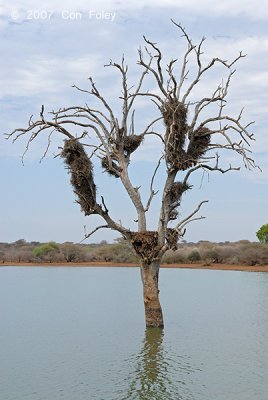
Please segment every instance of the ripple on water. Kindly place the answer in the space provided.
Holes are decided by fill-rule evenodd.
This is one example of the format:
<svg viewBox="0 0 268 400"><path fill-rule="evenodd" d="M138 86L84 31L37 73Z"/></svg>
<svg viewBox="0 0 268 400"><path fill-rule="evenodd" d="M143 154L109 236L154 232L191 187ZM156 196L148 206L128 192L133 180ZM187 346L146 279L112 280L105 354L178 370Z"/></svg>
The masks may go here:
<svg viewBox="0 0 268 400"><path fill-rule="evenodd" d="M195 398L188 388L187 383L198 369L193 366L189 358L173 353L170 346L165 342L163 329L153 329L147 328L145 335L140 351L124 361L116 379L113 381L114 393L113 400L153 400L172 399L191 400Z"/></svg>

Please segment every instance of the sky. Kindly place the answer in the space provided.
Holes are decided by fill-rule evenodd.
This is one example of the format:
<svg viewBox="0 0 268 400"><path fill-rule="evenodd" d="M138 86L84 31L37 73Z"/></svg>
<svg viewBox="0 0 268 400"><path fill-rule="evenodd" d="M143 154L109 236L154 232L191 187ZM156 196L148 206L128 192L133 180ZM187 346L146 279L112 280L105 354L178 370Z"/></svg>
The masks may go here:
<svg viewBox="0 0 268 400"><path fill-rule="evenodd" d="M204 59L218 58L233 59L241 51L248 56L239 61L228 94L228 111L237 115L244 106L244 122L256 121L251 130L256 140L251 143L252 156L261 169L248 170L244 168L242 160L229 154L221 157L224 165L242 166L240 172L197 174L191 181L193 188L184 196L180 211L180 219L191 213L202 200L209 200L198 214L206 218L188 225L184 240L196 242L200 240L221 241L256 240L256 232L262 224L268 223L268 139L267 128L268 90L268 2L264 0L221 0L158 0L116 1L112 0L90 1L79 0L55 1L12 0L12 4L0 0L0 49L1 53L0 78L0 175L1 186L0 207L0 242L13 242L20 239L31 241L81 242L84 235L84 225L88 233L101 223L97 216L86 217L81 213L69 182L69 176L61 158L55 156L62 141L54 134L51 147L45 159L40 162L47 145L46 135L33 142L22 164L21 160L26 144L26 137L14 143L4 135L18 128L26 127L30 116L39 114L42 103L47 111L73 105L83 105L91 100L83 93L74 90L73 83L88 90L90 75L109 100L116 113L120 114L120 78L112 68L103 67L111 60L119 63L123 53L129 68L129 81L135 85L141 70L137 63L137 49L143 45L143 35L159 45L167 62L173 58L182 59L186 48L186 43L174 25L170 22L170 18L183 25L194 42L198 43L204 35ZM112 217L132 229L136 229L134 209L118 181L108 176L96 164L95 173L99 196L103 194ZM145 203L149 195L150 177L161 153L159 141L152 137L142 145L141 150L133 159L130 171L134 186L141 186L141 193ZM207 96L225 77L223 69L217 68L196 88L196 101ZM159 209L161 188L165 171L161 167L155 181L155 190L159 190L159 196L155 197L148 219L150 229L156 229ZM137 105L137 130L147 125L152 115L152 103L143 98ZM107 230L96 232L87 242L112 241L120 234ZM164 133L164 127L159 125L159 133Z"/></svg>

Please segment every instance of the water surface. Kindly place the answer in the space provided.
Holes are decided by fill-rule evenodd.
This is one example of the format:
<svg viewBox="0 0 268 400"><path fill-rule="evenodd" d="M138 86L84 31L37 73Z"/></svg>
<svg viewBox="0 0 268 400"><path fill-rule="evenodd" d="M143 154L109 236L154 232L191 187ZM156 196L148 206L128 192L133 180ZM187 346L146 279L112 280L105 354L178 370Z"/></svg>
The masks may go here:
<svg viewBox="0 0 268 400"><path fill-rule="evenodd" d="M165 318L165 330L145 330L142 299L142 291L138 268L106 268L2 267L0 271L0 398L4 400L124 400L131 399L156 400L161 399L172 400L263 400L267 398L268 388L268 274L225 271L170 269L162 269L160 276L161 299Z"/></svg>

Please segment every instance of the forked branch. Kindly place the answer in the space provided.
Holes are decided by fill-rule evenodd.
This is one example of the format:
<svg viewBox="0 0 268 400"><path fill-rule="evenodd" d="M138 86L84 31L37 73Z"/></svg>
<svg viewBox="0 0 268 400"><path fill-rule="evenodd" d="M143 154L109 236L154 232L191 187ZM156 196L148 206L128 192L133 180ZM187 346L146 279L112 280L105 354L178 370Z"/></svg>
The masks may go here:
<svg viewBox="0 0 268 400"><path fill-rule="evenodd" d="M193 212L177 224L175 228L178 232L181 232L187 224L195 220L199 219L203 219L206 218L202 216L193 218L199 211L203 204L208 203L208 200L205 200L199 203L199 204Z"/></svg>

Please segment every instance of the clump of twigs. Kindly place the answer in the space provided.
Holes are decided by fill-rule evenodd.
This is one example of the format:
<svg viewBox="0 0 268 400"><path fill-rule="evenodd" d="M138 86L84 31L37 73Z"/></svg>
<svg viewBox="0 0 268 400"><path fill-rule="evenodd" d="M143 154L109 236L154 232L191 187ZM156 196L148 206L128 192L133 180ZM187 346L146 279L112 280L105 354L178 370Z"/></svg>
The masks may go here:
<svg viewBox="0 0 268 400"><path fill-rule="evenodd" d="M142 232L132 232L130 236L131 236L131 242L137 254L142 257L142 258L145 262L149 262L153 260L157 256L159 251L158 244L158 232L154 231L146 231Z"/></svg>
<svg viewBox="0 0 268 400"><path fill-rule="evenodd" d="M109 158L107 155L102 158L101 163L102 166L105 171L112 176L119 178L122 171L122 168L118 164L121 157L128 156L132 153L139 147L143 140L144 135L137 135L133 134L128 136L123 136L123 131L124 130L120 129L116 140L110 139L110 144L112 144L112 150L110 153Z"/></svg>
<svg viewBox="0 0 268 400"><path fill-rule="evenodd" d="M183 193L191 188L191 186L186 182L174 182L171 187L169 192L168 192L170 207L169 216L169 220L176 220L178 216L178 212L177 209L180 205L180 201Z"/></svg>
<svg viewBox="0 0 268 400"><path fill-rule="evenodd" d="M74 192L78 197L77 201L80 205L86 216L95 213L96 197L96 188L93 177L93 168L92 164L85 151L82 145L75 139L65 140L64 146L61 155L71 175L71 183L73 187Z"/></svg>
<svg viewBox="0 0 268 400"><path fill-rule="evenodd" d="M116 163L111 160L109 161L108 157L106 156L104 157L103 157L101 162L102 166L107 173L114 177L119 178L120 176L120 172L122 171L121 167L119 167Z"/></svg>
<svg viewBox="0 0 268 400"><path fill-rule="evenodd" d="M168 100L162 105L161 110L166 128L165 140L166 150L166 160L170 167L183 171L195 165L200 158L204 155L207 150L210 143L210 130L205 127L200 127L194 131L190 139L187 150L185 150L185 141L188 128L187 121L187 107L176 98L168 98Z"/></svg>
<svg viewBox="0 0 268 400"><path fill-rule="evenodd" d="M185 142L187 130L187 110L186 106L182 103L176 98L170 98L162 105L161 110L166 128L165 140L166 150L166 157L167 161L170 165L175 167L177 163L180 158L185 159L185 152L183 149Z"/></svg>
<svg viewBox="0 0 268 400"><path fill-rule="evenodd" d="M137 135L134 134L124 137L123 142L124 151L128 154L130 154L135 151L139 147L143 140L144 136L145 135Z"/></svg>
<svg viewBox="0 0 268 400"><path fill-rule="evenodd" d="M166 241L168 245L169 249L174 250L174 252L177 248L177 244L179 236L179 234L177 230L172 228L167 228L166 233Z"/></svg>
<svg viewBox="0 0 268 400"><path fill-rule="evenodd" d="M207 150L210 143L211 135L210 136L210 131L208 128L204 127L199 127L199 128L195 130L188 146L187 153L189 163L191 163L191 166L196 164L197 161L204 155Z"/></svg>
<svg viewBox="0 0 268 400"><path fill-rule="evenodd" d="M121 148L125 153L130 154L137 150L144 138L143 134L138 135L134 134L128 135L124 135L124 131L120 128L117 135L117 139L115 140L111 138L110 140L111 144L114 144L114 154L118 154L118 151L119 153Z"/></svg>
<svg viewBox="0 0 268 400"><path fill-rule="evenodd" d="M190 185L188 183L182 182L174 182L171 187L171 189L169 193L170 199L171 204L177 203L181 198L182 194L189 189L190 189Z"/></svg>
<svg viewBox="0 0 268 400"><path fill-rule="evenodd" d="M169 127L173 124L177 126L177 129L182 135L185 134L186 128L187 128L186 124L187 110L186 106L175 97L169 97L162 106L161 109L165 125Z"/></svg>

